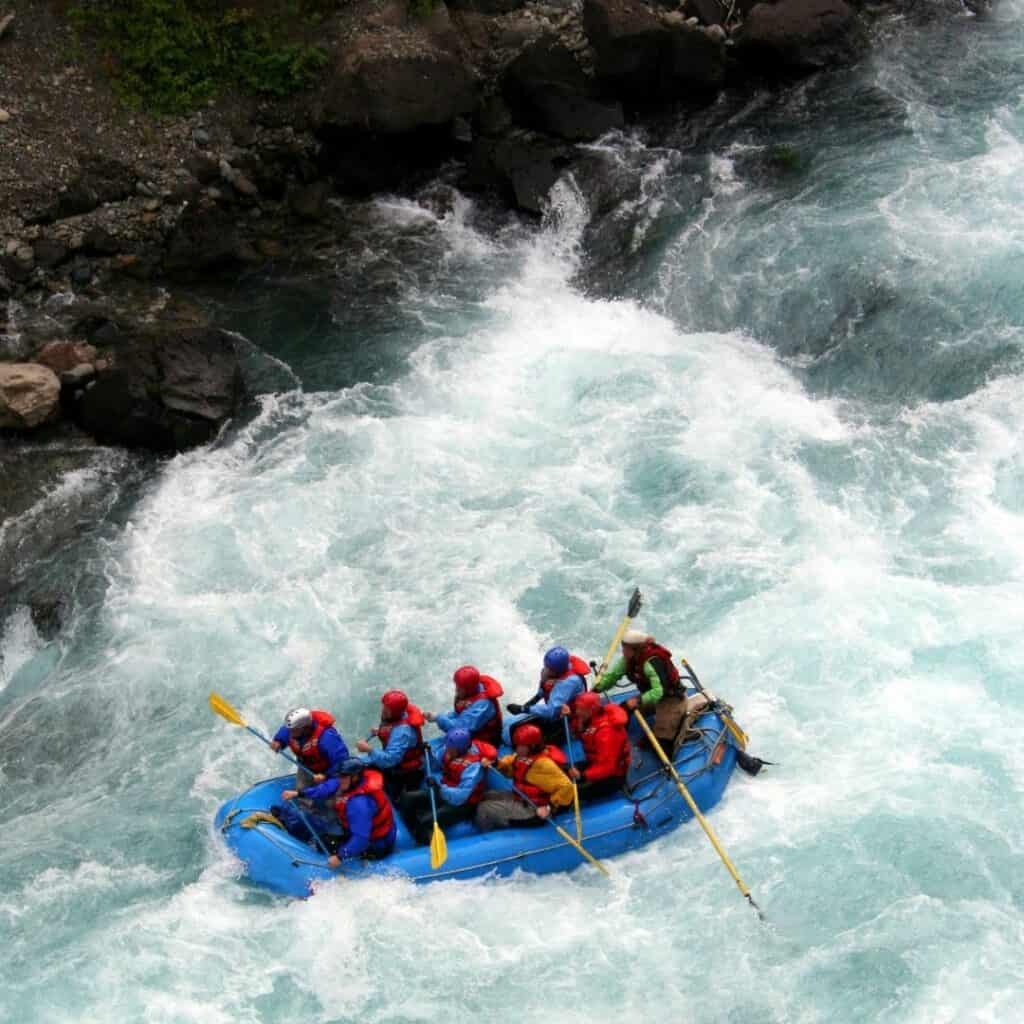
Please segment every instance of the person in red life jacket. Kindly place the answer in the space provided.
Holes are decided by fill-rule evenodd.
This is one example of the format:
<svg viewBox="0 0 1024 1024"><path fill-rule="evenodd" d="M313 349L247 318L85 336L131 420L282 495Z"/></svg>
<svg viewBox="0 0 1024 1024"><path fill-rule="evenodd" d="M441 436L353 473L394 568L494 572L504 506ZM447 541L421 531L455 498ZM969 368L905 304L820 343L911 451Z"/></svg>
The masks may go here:
<svg viewBox="0 0 1024 1024"><path fill-rule="evenodd" d="M384 779L381 773L356 758L349 758L340 766L339 773L307 791L307 795L316 800L323 800L333 796L337 825L332 830L322 821L312 822L320 835L336 847L336 852L329 857L328 865L335 869L343 860L357 857L380 858L391 852L394 846L397 832L392 806L384 790ZM293 823L285 822L289 832L303 839ZM296 791L283 791L282 798L288 801L296 796ZM279 812L282 808L272 808L273 813Z"/></svg>
<svg viewBox="0 0 1024 1024"><path fill-rule="evenodd" d="M287 746L305 771L297 771L296 788L301 792L308 786L324 781L327 777L336 773L342 762L349 758L349 751L341 735L334 727L335 718L328 711L298 707L290 710L285 716L284 723L275 734L270 745L276 752Z"/></svg>
<svg viewBox="0 0 1024 1024"><path fill-rule="evenodd" d="M545 744L541 728L536 724L530 722L517 726L513 732L514 753L501 758L494 767L504 775L511 777L516 788L531 801L532 805L510 790L487 790L477 808L476 823L482 832L513 826L538 825L553 812L573 804L573 785L560 765L565 763L565 755L556 748Z"/></svg>
<svg viewBox="0 0 1024 1024"><path fill-rule="evenodd" d="M501 744L502 717L499 699L505 693L500 683L491 676L483 675L473 666L466 665L459 668L453 674L455 694L452 712L439 715L427 712L426 719L435 723L442 732L447 733L456 729L466 729L472 737L494 745Z"/></svg>
<svg viewBox="0 0 1024 1024"><path fill-rule="evenodd" d="M631 712L637 708L650 720L653 711L652 731L668 757L674 756L676 742L688 710L686 693L670 651L656 642L652 636L631 628L622 636L622 657L615 661L594 685L594 692L604 692L625 676L638 690L640 695L629 699L620 706Z"/></svg>
<svg viewBox="0 0 1024 1024"><path fill-rule="evenodd" d="M578 696L573 703L572 733L583 742L585 762L569 770L569 775L577 780L580 800L591 800L617 793L624 785L630 764L631 750L627 734L628 716L624 709L615 704L603 704L601 696L591 690Z"/></svg>
<svg viewBox="0 0 1024 1024"><path fill-rule="evenodd" d="M497 757L497 749L489 743L472 737L467 729L456 728L446 732L443 753L440 763L440 779L427 775L426 784L434 789L438 824L443 828L462 820L472 818L487 788L487 778L484 762L493 763ZM408 792L402 797L401 812L417 842L423 845L429 844L433 830L433 813L428 792Z"/></svg>
<svg viewBox="0 0 1024 1024"><path fill-rule="evenodd" d="M586 676L591 670L583 658L571 654L565 647L555 646L545 653L537 691L534 696L523 705L511 703L505 706L511 714L527 713L537 718L546 738L553 742L562 742L564 738L564 728L559 719L570 714L572 700L587 689Z"/></svg>
<svg viewBox="0 0 1024 1024"><path fill-rule="evenodd" d="M420 789L422 784L424 759L422 729L425 719L419 708L409 702L405 692L391 689L380 698L382 706L380 724L372 732L380 741L382 749L374 751L365 739L357 742L357 749L368 756L368 765L384 773L387 793L396 802L404 791Z"/></svg>

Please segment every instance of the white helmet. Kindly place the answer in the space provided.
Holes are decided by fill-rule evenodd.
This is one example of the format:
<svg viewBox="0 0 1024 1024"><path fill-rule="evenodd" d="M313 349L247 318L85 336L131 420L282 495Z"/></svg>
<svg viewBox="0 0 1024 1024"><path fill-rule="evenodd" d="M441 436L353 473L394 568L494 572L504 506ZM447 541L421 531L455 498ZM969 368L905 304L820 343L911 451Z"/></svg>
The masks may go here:
<svg viewBox="0 0 1024 1024"><path fill-rule="evenodd" d="M313 724L312 713L308 708L302 707L297 707L288 711L284 719L284 725L291 731L302 730L308 728Z"/></svg>

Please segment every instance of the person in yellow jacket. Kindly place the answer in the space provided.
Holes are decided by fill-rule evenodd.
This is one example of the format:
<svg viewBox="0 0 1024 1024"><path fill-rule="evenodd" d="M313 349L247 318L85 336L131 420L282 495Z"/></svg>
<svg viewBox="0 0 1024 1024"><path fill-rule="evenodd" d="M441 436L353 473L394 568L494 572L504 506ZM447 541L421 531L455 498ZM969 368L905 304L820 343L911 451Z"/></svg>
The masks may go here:
<svg viewBox="0 0 1024 1024"><path fill-rule="evenodd" d="M515 787L527 800L513 791L503 790L488 790L476 809L476 825L483 832L505 827L539 825L553 812L569 806L573 803L573 784L556 760L565 757L555 748L545 745L540 728L531 722L518 726L513 735L516 752L500 759L494 767L506 777L511 777Z"/></svg>

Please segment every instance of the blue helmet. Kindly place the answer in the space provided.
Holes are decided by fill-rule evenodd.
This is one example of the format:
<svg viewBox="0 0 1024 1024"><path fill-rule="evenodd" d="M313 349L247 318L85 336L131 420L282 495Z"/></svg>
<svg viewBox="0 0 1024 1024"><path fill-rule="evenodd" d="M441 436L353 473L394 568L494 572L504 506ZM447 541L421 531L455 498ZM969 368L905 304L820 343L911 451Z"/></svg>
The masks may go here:
<svg viewBox="0 0 1024 1024"><path fill-rule="evenodd" d="M563 647L557 646L548 650L544 656L544 666L553 674L557 676L563 675L568 669L570 665L570 653Z"/></svg>
<svg viewBox="0 0 1024 1024"><path fill-rule="evenodd" d="M347 758L341 765L338 771L338 776L350 776L357 777L361 776L366 767L366 763L358 758Z"/></svg>
<svg viewBox="0 0 1024 1024"><path fill-rule="evenodd" d="M471 733L466 728L456 728L451 730L446 734L445 741L445 747L457 754L464 754L469 748L472 741Z"/></svg>

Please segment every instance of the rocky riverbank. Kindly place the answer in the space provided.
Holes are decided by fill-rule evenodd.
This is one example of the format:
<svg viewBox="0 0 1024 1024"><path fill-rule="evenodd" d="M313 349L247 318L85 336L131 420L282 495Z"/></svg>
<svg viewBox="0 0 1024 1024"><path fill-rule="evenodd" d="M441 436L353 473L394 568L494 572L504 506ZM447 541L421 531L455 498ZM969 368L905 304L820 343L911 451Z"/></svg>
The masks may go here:
<svg viewBox="0 0 1024 1024"><path fill-rule="evenodd" d="M60 4L20 0L0 20L0 312L0 429L26 432L65 417L105 442L168 452L206 441L237 411L243 394L231 338L176 301L177 290L193 281L284 261L304 261L339 238L339 196L411 188L454 159L459 188L490 191L526 211L539 212L554 181L570 167L598 193L609 188L579 146L669 105L699 111L726 91L746 91L858 60L870 44L872 20L892 7L855 10L843 0L681 0L666 6L641 0L451 0L424 13L404 0L355 0L336 9L320 28L329 57L321 82L307 93L276 102L227 95L187 117L159 118L124 108L102 70L103 54L74 34ZM917 3L912 11L933 15L939 8Z"/></svg>

